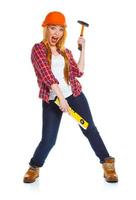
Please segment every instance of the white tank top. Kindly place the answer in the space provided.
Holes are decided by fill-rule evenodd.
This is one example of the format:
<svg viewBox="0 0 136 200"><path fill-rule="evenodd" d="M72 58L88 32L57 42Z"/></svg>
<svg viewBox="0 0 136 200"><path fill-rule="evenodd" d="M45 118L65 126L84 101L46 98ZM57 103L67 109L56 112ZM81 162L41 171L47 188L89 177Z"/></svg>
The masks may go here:
<svg viewBox="0 0 136 200"><path fill-rule="evenodd" d="M69 97L68 96L72 95L72 93L71 86L67 84L64 78L64 68L65 64L64 57L60 54L56 56L55 56L52 54L51 64L51 68L54 75L59 82L59 86L65 98ZM56 98L56 93L51 89L50 91L49 100L54 100L55 96Z"/></svg>

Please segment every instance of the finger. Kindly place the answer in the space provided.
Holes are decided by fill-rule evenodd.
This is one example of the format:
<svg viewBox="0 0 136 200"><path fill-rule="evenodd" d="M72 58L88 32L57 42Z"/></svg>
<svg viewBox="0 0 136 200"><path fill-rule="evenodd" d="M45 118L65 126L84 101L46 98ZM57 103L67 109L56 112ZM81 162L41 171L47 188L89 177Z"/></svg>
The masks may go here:
<svg viewBox="0 0 136 200"><path fill-rule="evenodd" d="M70 106L68 106L67 111L67 112L70 116L70 110L71 110Z"/></svg>
<svg viewBox="0 0 136 200"><path fill-rule="evenodd" d="M64 112L66 112L66 109L62 107L61 106L61 111Z"/></svg>
<svg viewBox="0 0 136 200"><path fill-rule="evenodd" d="M67 109L67 112L70 116L70 109Z"/></svg>
<svg viewBox="0 0 136 200"><path fill-rule="evenodd" d="M63 107L59 106L59 108L62 112L63 111Z"/></svg>
<svg viewBox="0 0 136 200"><path fill-rule="evenodd" d="M80 45L85 44L85 41L81 40L80 40L79 39L78 44L82 44Z"/></svg>

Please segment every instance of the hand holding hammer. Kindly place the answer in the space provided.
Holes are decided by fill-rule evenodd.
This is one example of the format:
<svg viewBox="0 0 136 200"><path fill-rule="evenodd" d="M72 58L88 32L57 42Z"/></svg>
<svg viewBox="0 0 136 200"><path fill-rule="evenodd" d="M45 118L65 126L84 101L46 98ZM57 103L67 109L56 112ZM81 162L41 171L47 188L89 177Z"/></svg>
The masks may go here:
<svg viewBox="0 0 136 200"><path fill-rule="evenodd" d="M77 22L82 25L81 28L80 37L82 37L84 32L84 27L88 27L90 25L88 23L78 20ZM82 48L82 45L80 44L79 43L78 48L81 52Z"/></svg>

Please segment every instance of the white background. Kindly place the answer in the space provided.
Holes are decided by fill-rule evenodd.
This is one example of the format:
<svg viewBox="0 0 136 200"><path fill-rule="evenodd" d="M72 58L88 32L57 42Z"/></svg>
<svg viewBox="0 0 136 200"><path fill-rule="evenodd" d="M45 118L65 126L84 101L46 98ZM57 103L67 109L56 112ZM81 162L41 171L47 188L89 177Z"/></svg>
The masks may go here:
<svg viewBox="0 0 136 200"><path fill-rule="evenodd" d="M135 171L136 164L135 149L135 140L136 128L135 124L136 108L136 101L135 88L136 82L135 73L136 61L135 57L136 49L136 26L135 24L136 12L135 0L87 0L81 1L59 0L25 0L21 1L13 0L4 0L0 6L0 110L0 132L1 136L0 143L0 167L1 199L47 199L47 200L62 199L68 200L72 199L87 200L92 199L96 200L100 199L135 199L135 180L136 176ZM63 12L66 16L68 28L68 35L66 46L71 49L76 60L78 60L79 53L77 49L77 40L80 33L80 26L76 20L82 20L87 22L91 25L85 29L86 47L86 63L85 74L80 80L83 86L83 90L88 100L93 116L96 125L111 155L116 158L116 166L119 177L119 184L109 184L104 181L102 167L90 146L88 141L82 134L76 123L66 114L64 114L60 128L56 144L50 153L41 172L40 178L36 183L30 184L25 184L22 182L24 174L28 167L28 163L41 137L41 101L38 97L38 88L33 68L31 64L30 55L33 44L42 40L42 31L41 24L46 14L54 9Z"/></svg>

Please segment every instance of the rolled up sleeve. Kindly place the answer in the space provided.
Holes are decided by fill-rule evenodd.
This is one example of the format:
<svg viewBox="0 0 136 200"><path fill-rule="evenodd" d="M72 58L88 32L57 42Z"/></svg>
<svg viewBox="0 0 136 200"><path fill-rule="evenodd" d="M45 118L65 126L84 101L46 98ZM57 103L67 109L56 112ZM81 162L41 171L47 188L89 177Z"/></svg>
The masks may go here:
<svg viewBox="0 0 136 200"><path fill-rule="evenodd" d="M66 50L67 54L71 68L73 76L76 77L81 77L84 73L85 72L81 72L77 65L77 64L74 58L73 57L72 52L71 51L67 49L67 52Z"/></svg>

